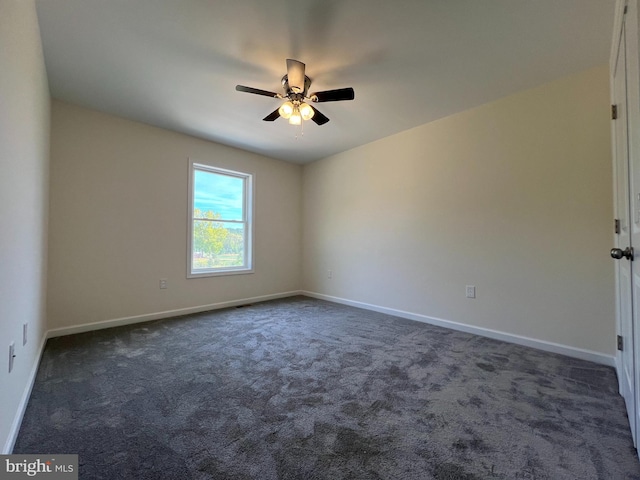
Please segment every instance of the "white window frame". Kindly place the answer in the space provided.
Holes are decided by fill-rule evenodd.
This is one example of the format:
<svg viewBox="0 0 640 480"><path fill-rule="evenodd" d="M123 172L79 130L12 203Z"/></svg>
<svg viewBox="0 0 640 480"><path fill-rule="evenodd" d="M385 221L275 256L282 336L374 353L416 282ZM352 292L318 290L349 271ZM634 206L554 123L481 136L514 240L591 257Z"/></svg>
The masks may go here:
<svg viewBox="0 0 640 480"><path fill-rule="evenodd" d="M253 181L253 174L235 171L212 166L189 159L188 204L187 278L197 278L228 275L253 273L253 200L254 196ZM244 265L235 267L222 267L193 270L193 238L194 216L195 173L197 170L244 179L243 218L242 222L246 225L245 234L244 257Z"/></svg>

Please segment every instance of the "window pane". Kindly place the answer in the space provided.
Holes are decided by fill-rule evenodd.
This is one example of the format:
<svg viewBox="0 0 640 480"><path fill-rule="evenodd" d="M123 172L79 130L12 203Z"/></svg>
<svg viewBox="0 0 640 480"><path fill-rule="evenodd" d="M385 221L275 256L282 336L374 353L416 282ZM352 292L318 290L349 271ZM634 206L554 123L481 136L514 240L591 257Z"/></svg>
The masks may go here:
<svg viewBox="0 0 640 480"><path fill-rule="evenodd" d="M239 177L209 172L195 169L194 175L194 218L208 218L243 221L243 213L244 179Z"/></svg>
<svg viewBox="0 0 640 480"><path fill-rule="evenodd" d="M193 220L193 253L192 266L193 270L226 267L240 267L244 265L245 226L241 223L208 221L204 220Z"/></svg>

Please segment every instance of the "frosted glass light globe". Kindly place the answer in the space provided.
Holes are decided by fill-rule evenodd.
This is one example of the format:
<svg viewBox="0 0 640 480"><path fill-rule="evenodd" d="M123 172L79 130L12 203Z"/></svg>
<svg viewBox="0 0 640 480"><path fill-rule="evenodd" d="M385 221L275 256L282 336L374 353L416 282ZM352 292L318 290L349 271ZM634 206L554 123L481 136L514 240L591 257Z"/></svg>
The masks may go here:
<svg viewBox="0 0 640 480"><path fill-rule="evenodd" d="M294 111L294 106L292 102L288 101L281 105L281 106L278 111L280 115L281 116L286 119L290 118Z"/></svg>
<svg viewBox="0 0 640 480"><path fill-rule="evenodd" d="M289 119L289 123L293 125L300 125L302 120L300 113L297 109L291 114L291 115Z"/></svg>
<svg viewBox="0 0 640 480"><path fill-rule="evenodd" d="M309 120L314 116L315 112L313 108L309 105L305 103L302 103L299 108L300 115L304 121Z"/></svg>

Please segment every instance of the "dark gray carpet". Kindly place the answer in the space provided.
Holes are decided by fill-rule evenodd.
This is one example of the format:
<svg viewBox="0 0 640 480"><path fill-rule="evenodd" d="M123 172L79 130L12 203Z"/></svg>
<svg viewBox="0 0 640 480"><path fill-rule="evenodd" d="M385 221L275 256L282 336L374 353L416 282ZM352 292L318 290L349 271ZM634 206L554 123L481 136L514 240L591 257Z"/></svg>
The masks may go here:
<svg viewBox="0 0 640 480"><path fill-rule="evenodd" d="M409 479L465 480L488 479L640 479L640 467L633 446L622 399L618 396L615 372L612 368L380 314L303 297L52 339L48 341L14 453L78 453L82 479Z"/></svg>

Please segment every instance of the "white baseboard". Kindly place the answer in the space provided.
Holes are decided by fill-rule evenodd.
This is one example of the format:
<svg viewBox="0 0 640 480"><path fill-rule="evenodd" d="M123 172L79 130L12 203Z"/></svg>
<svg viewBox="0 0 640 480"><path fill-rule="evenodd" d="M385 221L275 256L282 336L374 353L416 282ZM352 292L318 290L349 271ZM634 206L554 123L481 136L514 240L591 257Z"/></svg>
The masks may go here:
<svg viewBox="0 0 640 480"><path fill-rule="evenodd" d="M40 343L39 349L31 369L28 380L19 403L8 437L2 451L3 455L11 454L18 436L21 425L36 378L40 362L46 344L47 336L48 335L44 334Z"/></svg>
<svg viewBox="0 0 640 480"><path fill-rule="evenodd" d="M526 337L476 326L469 325L424 315L342 298L302 290L303 295L332 302L387 314L420 322L495 339L544 351L568 356L574 358L585 360L616 368L616 357L592 351L546 341Z"/></svg>
<svg viewBox="0 0 640 480"><path fill-rule="evenodd" d="M91 323L53 329L47 332L47 338L51 338L61 336L115 327L190 314L255 303L298 295L302 294L301 290L286 292L242 299L171 310L140 315L107 320Z"/></svg>

